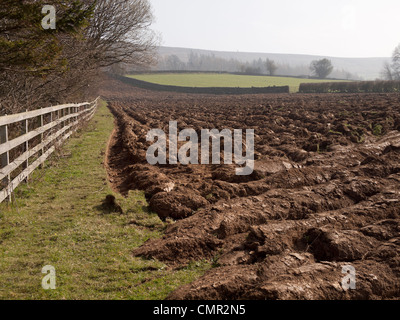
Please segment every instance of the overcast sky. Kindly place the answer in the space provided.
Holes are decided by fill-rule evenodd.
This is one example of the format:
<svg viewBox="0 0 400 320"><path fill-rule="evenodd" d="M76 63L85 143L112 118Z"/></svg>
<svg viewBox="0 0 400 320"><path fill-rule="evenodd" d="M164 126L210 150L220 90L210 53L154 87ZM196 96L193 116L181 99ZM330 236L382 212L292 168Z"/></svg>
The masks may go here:
<svg viewBox="0 0 400 320"><path fill-rule="evenodd" d="M162 35L162 45L167 46L226 51L306 54L341 57L389 57L400 42L400 0L236 0L151 0L156 21L152 28Z"/></svg>

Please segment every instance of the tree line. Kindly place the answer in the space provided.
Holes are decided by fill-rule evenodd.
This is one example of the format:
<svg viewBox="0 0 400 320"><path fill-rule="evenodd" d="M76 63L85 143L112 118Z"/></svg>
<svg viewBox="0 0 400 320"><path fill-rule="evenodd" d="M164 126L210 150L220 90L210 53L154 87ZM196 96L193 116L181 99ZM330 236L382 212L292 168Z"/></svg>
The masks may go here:
<svg viewBox="0 0 400 320"><path fill-rule="evenodd" d="M155 37L149 27L154 20L148 0L20 0L1 0L0 13L0 115L13 113L29 109L33 109L86 98L94 82L103 71L112 69L122 63L128 63L132 65L146 65L154 61ZM56 9L56 28L45 30L40 22L44 19L42 8L46 5L53 5Z"/></svg>
<svg viewBox="0 0 400 320"><path fill-rule="evenodd" d="M257 75L267 75L294 76L305 77L312 76L318 78L325 78L329 76L340 79L346 79L359 80L358 76L347 71L334 69L330 60L324 59L314 61L309 65L292 66L288 64L280 63L268 58L264 59L259 58L248 62L243 62L236 59L226 59L218 57L213 54L200 54L191 52L185 62L176 55L169 55L159 58L156 67L153 68L153 71L207 71L222 72L239 73Z"/></svg>

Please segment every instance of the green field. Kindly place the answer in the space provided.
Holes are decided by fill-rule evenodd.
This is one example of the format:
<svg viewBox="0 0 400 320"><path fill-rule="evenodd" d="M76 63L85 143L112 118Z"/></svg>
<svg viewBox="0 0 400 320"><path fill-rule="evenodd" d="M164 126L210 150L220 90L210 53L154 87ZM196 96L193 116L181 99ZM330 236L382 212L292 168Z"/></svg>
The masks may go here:
<svg viewBox="0 0 400 320"><path fill-rule="evenodd" d="M298 92L300 83L332 82L336 80L322 80L286 77L256 76L212 73L154 73L152 74L129 75L128 77L157 84L166 85L192 87L241 87L245 88L252 87L287 86L290 86L290 92Z"/></svg>

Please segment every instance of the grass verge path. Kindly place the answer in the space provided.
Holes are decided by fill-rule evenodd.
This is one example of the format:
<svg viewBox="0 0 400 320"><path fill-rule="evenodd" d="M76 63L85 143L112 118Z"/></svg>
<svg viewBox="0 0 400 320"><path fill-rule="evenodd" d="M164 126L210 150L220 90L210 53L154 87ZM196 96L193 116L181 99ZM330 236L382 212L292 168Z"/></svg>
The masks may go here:
<svg viewBox="0 0 400 320"><path fill-rule="evenodd" d="M113 117L103 102L87 127L72 137L57 155L47 162L44 168L35 172L28 186L24 185L16 191L14 204L0 204L0 299L162 299L179 286L189 283L204 273L211 266L205 262L191 263L187 268L179 270L170 270L160 262L143 260L132 256L131 251L145 242L149 238L161 236L165 226L157 216L148 212L144 194L138 191L131 192L127 199L113 193L108 184L103 163L107 142L113 129ZM56 272L56 290L44 290L41 285L44 275L41 271L45 265L54 265ZM108 194L114 194L124 213L109 213L100 205Z"/></svg>

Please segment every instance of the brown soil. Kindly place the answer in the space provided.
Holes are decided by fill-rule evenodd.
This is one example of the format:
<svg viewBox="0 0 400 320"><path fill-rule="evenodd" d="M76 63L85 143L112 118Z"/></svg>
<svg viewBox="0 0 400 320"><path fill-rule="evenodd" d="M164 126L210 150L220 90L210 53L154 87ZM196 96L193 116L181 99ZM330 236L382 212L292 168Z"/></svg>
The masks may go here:
<svg viewBox="0 0 400 320"><path fill-rule="evenodd" d="M162 219L171 218L177 221L168 227L162 239L150 240L134 252L135 256L158 259L174 267L182 267L190 262L205 259L214 261L215 267L198 280L171 293L169 299L400 299L400 94L263 95L223 96L158 93L136 89L115 81L110 81L103 93L116 119L116 131L109 150L108 163L109 175L114 188L124 194L133 189L144 190L152 208ZM146 134L151 129L159 128L168 133L168 121L178 121L178 129L255 129L256 169L250 177L235 177L234 167L222 165L174 165L152 166L146 162L145 153L150 144L146 140ZM342 267L350 264L356 268L357 290L344 291L341 286Z"/></svg>

